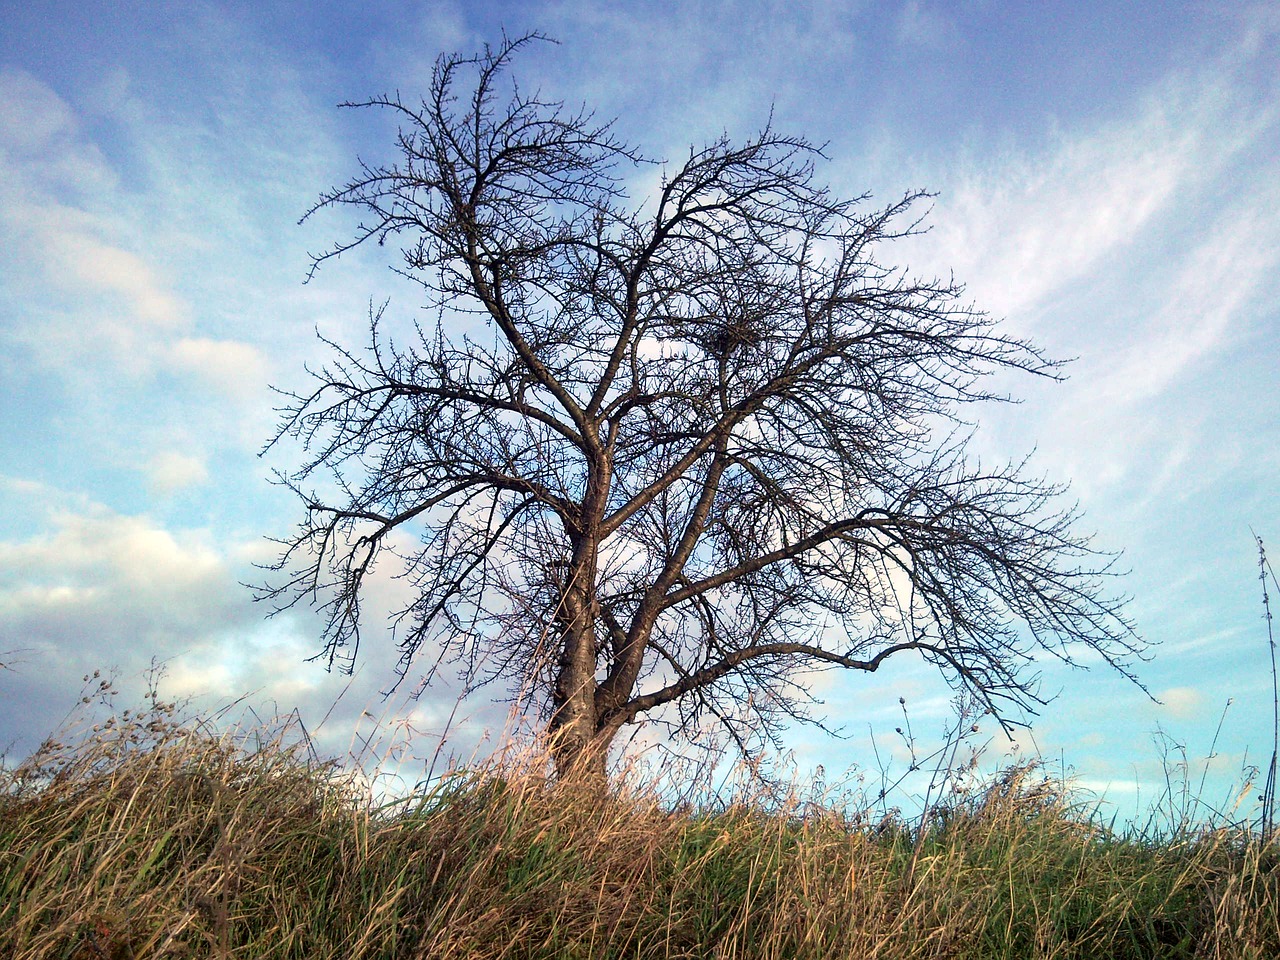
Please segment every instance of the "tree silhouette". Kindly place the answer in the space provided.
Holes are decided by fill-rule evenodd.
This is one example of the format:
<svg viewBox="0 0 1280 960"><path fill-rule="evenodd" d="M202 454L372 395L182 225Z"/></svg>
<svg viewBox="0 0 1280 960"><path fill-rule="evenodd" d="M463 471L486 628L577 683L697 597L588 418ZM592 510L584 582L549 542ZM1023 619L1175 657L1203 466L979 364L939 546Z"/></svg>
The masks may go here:
<svg viewBox="0 0 1280 960"><path fill-rule="evenodd" d="M1028 667L1038 650L1070 662L1088 650L1122 673L1141 648L1116 599L1103 591L1111 563L1075 531L1075 509L1057 507L1061 488L1025 475L1024 463L988 468L966 455L963 406L997 398L982 378L1008 368L1056 378L1060 367L964 302L955 282L917 279L876 259L885 244L915 231L920 192L876 210L862 197L841 200L814 179L819 149L770 128L743 144L722 138L661 169L656 194L632 204L623 178L647 162L589 113L542 100L507 79L506 67L533 34L469 57L441 57L422 103L385 95L358 105L391 109L400 120L395 163L370 165L311 209L353 205L364 217L353 238L316 257L313 268L367 241L402 245L399 272L419 283L438 319L401 344L383 332L383 308L371 311L370 344L360 352L338 346L308 392L290 394L279 434L302 440L308 459L282 478L306 503L305 519L284 545L269 594L280 609L304 599L325 609L328 662L350 668L358 648L362 589L381 556L397 555L415 596L396 622L401 678L421 652L457 665L471 688L497 680L542 711L558 771L603 771L608 747L623 726L645 719L687 732L714 718L747 750L776 735L788 717L821 722L809 689L814 669L875 670L893 655L920 655L996 712L1043 703Z"/></svg>

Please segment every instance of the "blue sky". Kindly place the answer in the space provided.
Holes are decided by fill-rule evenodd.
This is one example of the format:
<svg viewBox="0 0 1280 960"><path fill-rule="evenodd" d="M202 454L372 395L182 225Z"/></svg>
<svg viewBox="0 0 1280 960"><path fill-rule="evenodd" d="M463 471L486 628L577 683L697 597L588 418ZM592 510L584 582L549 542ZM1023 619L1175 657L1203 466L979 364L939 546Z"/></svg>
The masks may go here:
<svg viewBox="0 0 1280 960"><path fill-rule="evenodd" d="M766 122L829 146L821 172L838 192L891 199L916 186L938 191L927 233L881 255L925 273L954 271L977 303L1072 364L1066 384L1009 381L1022 404L983 410L974 443L985 456L1015 456L1034 448L1037 469L1071 484L1102 547L1123 550L1133 617L1156 657L1139 672L1162 705L1113 675L1045 668L1045 690L1062 694L1035 719L1019 747L1074 766L1082 782L1127 809L1163 786L1157 728L1202 758L1226 709L1210 788L1223 794L1246 760L1264 764L1270 752L1270 675L1251 527L1280 550L1276 505L1280 241L1280 14L1268 3L704 3L344 4L118 2L4 3L0 48L0 648L0 741L14 757L29 751L78 701L83 674L116 667L130 696L153 656L167 662L166 693L214 706L239 698L299 710L314 728L349 682L303 659L317 650L318 624L303 611L267 621L242 585L296 518L295 503L266 479L288 456L257 457L275 422L269 385L300 387L305 363L322 357L314 330L359 346L371 297L411 316L415 298L375 248L342 258L304 287L308 255L351 231L339 212L296 223L320 191L352 173L356 157L385 157L391 132L384 117L334 109L337 102L397 90L410 97L425 89L435 56L535 28L560 40L520 61L517 75L555 97L589 104L650 155L673 157L723 132L746 137ZM917 734L934 737L945 723L949 690L932 675L905 663L880 676L822 681L829 713L851 736L839 742L799 729L792 740L802 766L872 764L868 729L888 753L905 695ZM330 749L345 750L364 710L421 732L410 751L429 754L455 705L447 687L406 705L377 698L395 658L375 615L394 606L399 584L382 581L360 670L320 733ZM506 710L477 699L454 718L460 749L503 727Z"/></svg>

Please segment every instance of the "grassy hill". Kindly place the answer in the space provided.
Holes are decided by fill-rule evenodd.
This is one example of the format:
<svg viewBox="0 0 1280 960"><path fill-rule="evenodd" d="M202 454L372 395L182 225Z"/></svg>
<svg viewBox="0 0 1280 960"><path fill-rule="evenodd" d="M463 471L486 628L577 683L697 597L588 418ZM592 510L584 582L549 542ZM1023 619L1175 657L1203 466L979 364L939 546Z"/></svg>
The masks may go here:
<svg viewBox="0 0 1280 960"><path fill-rule="evenodd" d="M1095 822L1063 786L1025 765L1006 770L977 792L949 799L922 821L747 793L706 808L672 803L649 784L619 781L605 794L550 785L536 762L454 772L414 801L382 806L339 767L311 761L282 735L233 736L175 718L174 707L154 700L151 710L116 717L66 742L51 742L0 782L0 956L15 958L438 958L1009 958L1280 958L1280 846L1245 827L1202 825L1156 835L1115 832Z"/></svg>

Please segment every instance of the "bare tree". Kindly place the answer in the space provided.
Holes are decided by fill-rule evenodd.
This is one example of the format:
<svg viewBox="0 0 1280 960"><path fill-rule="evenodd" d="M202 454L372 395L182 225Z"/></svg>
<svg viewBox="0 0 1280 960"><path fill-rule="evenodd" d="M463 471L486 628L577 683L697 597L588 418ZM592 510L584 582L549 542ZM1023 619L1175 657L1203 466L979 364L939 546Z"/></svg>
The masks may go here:
<svg viewBox="0 0 1280 960"><path fill-rule="evenodd" d="M884 243L914 232L920 192L873 211L865 198L839 199L814 180L819 149L769 128L743 144L723 138L661 168L656 194L632 205L622 179L645 161L592 116L524 92L504 71L531 35L468 58L441 57L421 104L386 95L358 105L388 108L400 118L396 158L323 195L314 209L353 205L365 217L352 239L315 258L315 266L367 241L402 245L399 272L420 284L437 319L400 344L382 329L383 308L371 311L371 344L359 353L338 346L309 393L290 394L279 435L302 440L309 459L284 479L306 502L306 518L285 545L269 595L282 607L306 599L326 610L325 656L350 669L358 648L362 587L380 556L395 553L417 597L396 621L401 678L424 647L458 667L472 687L498 679L543 711L558 770L603 771L607 749L623 726L645 719L685 730L717 718L744 749L767 742L789 717L821 722L808 689L815 669L875 670L893 655L918 654L995 711L1043 703L1027 668L1038 649L1071 663L1086 650L1122 672L1141 645L1104 586L1110 563L1074 531L1075 509L1055 507L1061 489L1024 475L1024 464L986 468L965 455L964 405L1000 398L981 386L984 375L1011 368L1056 378L1059 366L964 302L955 282L916 279L875 259ZM334 480L325 498L309 488L322 477Z"/></svg>

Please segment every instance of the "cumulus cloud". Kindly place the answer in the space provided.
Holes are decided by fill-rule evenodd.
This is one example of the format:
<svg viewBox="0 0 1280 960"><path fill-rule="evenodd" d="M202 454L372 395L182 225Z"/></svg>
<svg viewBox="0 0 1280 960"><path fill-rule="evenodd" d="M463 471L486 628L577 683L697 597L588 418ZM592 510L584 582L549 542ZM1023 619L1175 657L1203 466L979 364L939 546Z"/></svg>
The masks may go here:
<svg viewBox="0 0 1280 960"><path fill-rule="evenodd" d="M398 654L386 630L386 616L404 602L404 585L387 571L378 575L367 599L368 628L355 678L307 661L319 652L319 624L304 606L271 621L242 583L262 580L250 562L267 558L256 540L226 543L199 529L170 528L147 516L125 515L34 483L5 479L2 490L25 504L52 503L44 528L32 535L0 540L0 651L7 654L0 677L0 753L22 756L55 730L77 699L83 675L118 675L123 707L139 704L145 677L152 662L162 665L161 693L168 699L194 698L194 707L205 714L237 701L260 716L297 711L313 733L330 717L319 744L329 754L342 754L366 710L383 717L386 724L407 723L438 737L453 720L452 744L466 750L488 731L503 729L507 707L480 699L454 714L457 692L447 677L414 702L415 676L389 701L381 693L390 687ZM156 457L161 471L190 472L196 467L180 455Z"/></svg>
<svg viewBox="0 0 1280 960"><path fill-rule="evenodd" d="M250 573L204 531L166 528L148 517L123 515L94 504L55 507L42 533L0 542L0 649L20 648L20 657L0 681L0 748L14 743L20 755L52 731L73 702L83 674L118 672L127 697L140 696L139 682L153 660L166 664L175 681L165 683L166 696L202 695L229 700L249 690L284 683L306 670L299 642L277 641L254 651L262 626L262 614L239 581ZM64 501L54 490L18 490Z"/></svg>
<svg viewBox="0 0 1280 960"><path fill-rule="evenodd" d="M197 531L169 532L142 517L123 516L100 507L87 513L55 512L49 530L26 540L0 542L0 610L6 632L47 648L91 642L90 634L112 634L123 643L149 641L162 653L190 637L206 635L210 624L245 622L247 611L223 556ZM75 624L93 625L83 638L74 635Z"/></svg>
<svg viewBox="0 0 1280 960"><path fill-rule="evenodd" d="M0 636L22 648L24 663L4 678L5 690L0 700L0 741L37 739L51 731L79 683L79 675L116 666L129 675L139 674L153 657L165 659L202 645L215 644L226 634L251 625L257 618L225 555L199 530L167 530L145 517L121 515L100 506L81 504L76 508L61 506L53 509L43 530L32 536L0 541Z"/></svg>

